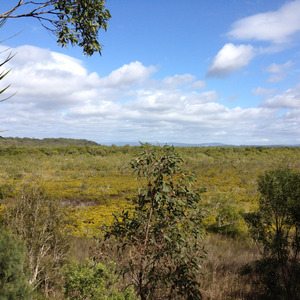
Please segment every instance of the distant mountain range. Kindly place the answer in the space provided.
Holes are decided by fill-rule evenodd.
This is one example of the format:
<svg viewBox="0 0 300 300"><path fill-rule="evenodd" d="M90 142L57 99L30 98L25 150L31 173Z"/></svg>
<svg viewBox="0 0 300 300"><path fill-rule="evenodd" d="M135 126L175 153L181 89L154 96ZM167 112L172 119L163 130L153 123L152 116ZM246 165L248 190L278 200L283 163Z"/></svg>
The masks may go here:
<svg viewBox="0 0 300 300"><path fill-rule="evenodd" d="M160 145L172 145L175 147L300 147L300 144L292 144L286 145L282 144L274 145L258 145L260 144L254 145L237 145L218 143L198 143L200 144L194 143L185 143L173 142L169 142L167 143L157 143ZM120 146L130 145L131 146L138 146L141 144L136 142L135 143L125 142L117 143L116 141L115 145ZM152 143L153 145L158 144L156 143Z"/></svg>
<svg viewBox="0 0 300 300"><path fill-rule="evenodd" d="M72 146L70 145L79 146L85 146L89 145L93 146L104 145L110 145L123 146L127 145L132 146L138 146L141 144L138 142L117 142L109 144L105 143L101 144L96 142L84 139L60 138L48 138L40 139L30 138L9 137L5 138L0 138L0 146L12 146L10 145L19 146ZM258 146L267 147L300 147L300 144L288 145L234 145L219 143L187 143L171 142L166 143L158 143L161 145L172 145L175 147L260 147ZM158 144L156 143L152 143L153 145Z"/></svg>
<svg viewBox="0 0 300 300"><path fill-rule="evenodd" d="M167 143L168 145L172 145L175 147L300 147L300 145L299 144L289 145L234 145L219 143L207 143L195 144L181 143L177 143L173 142L175 143Z"/></svg>
<svg viewBox="0 0 300 300"><path fill-rule="evenodd" d="M171 145L173 145L175 147L212 147L227 146L231 146L233 145L228 145L220 143L207 143L195 144L181 143L171 142L166 144Z"/></svg>

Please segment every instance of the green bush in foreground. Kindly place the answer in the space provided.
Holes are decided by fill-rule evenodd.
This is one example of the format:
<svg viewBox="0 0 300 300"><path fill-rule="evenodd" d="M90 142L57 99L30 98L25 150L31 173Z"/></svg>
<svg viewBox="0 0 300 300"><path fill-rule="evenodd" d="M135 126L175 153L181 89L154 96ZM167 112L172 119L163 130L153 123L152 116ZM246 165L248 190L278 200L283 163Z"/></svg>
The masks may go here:
<svg viewBox="0 0 300 300"><path fill-rule="evenodd" d="M259 202L259 211L245 215L245 220L249 223L252 236L262 248L262 257L256 264L255 271L259 279L259 284L263 286L265 293L264 297L270 299L282 299L295 300L300 299L300 173L295 173L287 168L268 172L258 180L258 189L261 195Z"/></svg>
<svg viewBox="0 0 300 300"><path fill-rule="evenodd" d="M131 300L135 299L132 293L127 289L123 292L118 292L116 287L117 281L117 277L110 268L112 264L107 267L101 263L97 262L87 259L84 263L74 262L65 267L65 287L64 294L70 299L82 299L115 300Z"/></svg>
<svg viewBox="0 0 300 300"><path fill-rule="evenodd" d="M200 194L191 188L195 180L194 176L180 169L181 157L171 146L157 147L142 144L142 153L131 163L138 177L142 179L143 186L139 189L137 199L132 199L135 208L134 213L126 212L115 216L115 221L112 226L107 229L106 237L114 237L118 245L119 254L123 255L123 260L118 267L122 274L128 277L141 299L201 299L200 287L201 267L201 262L205 254L203 247L201 232L202 228L203 210L199 208Z"/></svg>
<svg viewBox="0 0 300 300"><path fill-rule="evenodd" d="M68 259L70 244L65 227L67 223L66 213L61 208L59 200L46 195L43 189L35 184L28 184L23 185L20 193L5 206L4 213L4 219L8 228L23 240L27 250L26 254L30 271L31 272L29 282L33 290L41 290L45 296L49 296L61 287L62 278L61 269Z"/></svg>
<svg viewBox="0 0 300 300"><path fill-rule="evenodd" d="M30 299L30 288L27 282L28 277L25 271L26 253L25 247L17 237L6 231L2 228L0 228L0 299L4 300L13 299Z"/></svg>

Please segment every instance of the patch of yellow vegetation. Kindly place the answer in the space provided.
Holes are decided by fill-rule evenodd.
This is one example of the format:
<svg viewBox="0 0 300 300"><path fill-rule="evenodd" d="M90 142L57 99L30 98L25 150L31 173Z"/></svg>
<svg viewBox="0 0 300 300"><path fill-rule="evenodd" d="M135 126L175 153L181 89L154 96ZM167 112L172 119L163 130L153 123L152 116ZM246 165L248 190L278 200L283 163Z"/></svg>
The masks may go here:
<svg viewBox="0 0 300 300"><path fill-rule="evenodd" d="M73 223L68 226L72 234L76 236L83 237L83 236L92 237L101 234L101 230L104 225L110 225L113 220L113 216L116 212L120 212L123 210L132 210L133 208L131 203L124 199L120 199L116 200L110 200L105 204L93 206L83 207L74 207L70 209L69 213L73 222Z"/></svg>

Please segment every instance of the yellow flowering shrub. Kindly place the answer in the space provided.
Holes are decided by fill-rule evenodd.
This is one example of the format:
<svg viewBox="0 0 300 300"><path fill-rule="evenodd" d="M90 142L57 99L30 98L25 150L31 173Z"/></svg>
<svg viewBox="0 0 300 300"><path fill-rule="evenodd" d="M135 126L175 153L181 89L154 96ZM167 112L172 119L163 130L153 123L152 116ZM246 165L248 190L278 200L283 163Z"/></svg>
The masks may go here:
<svg viewBox="0 0 300 300"><path fill-rule="evenodd" d="M77 235L86 235L90 236L96 234L102 223L109 224L115 211L129 208L126 198L134 197L141 182L136 181L129 164L139 149L135 147L98 146L88 147L77 147L71 146L57 148L45 147L21 148L0 148L0 196L3 201L9 201L20 191L21 185L25 182L37 183L43 186L44 191L61 199L64 209L69 209L69 213L73 216L74 224L70 224L73 233ZM256 209L258 204L258 196L256 188L257 177L266 171L281 166L288 166L296 170L300 171L300 148L296 148L232 147L187 147L176 149L181 152L184 160L183 168L196 174L197 179L196 188L206 188L206 192L201 195L202 202L210 211L211 215L204 220L207 226L212 225L220 213L216 207L217 203L215 199L219 199L232 207L234 211L251 211ZM240 227L244 226L241 222Z"/></svg>

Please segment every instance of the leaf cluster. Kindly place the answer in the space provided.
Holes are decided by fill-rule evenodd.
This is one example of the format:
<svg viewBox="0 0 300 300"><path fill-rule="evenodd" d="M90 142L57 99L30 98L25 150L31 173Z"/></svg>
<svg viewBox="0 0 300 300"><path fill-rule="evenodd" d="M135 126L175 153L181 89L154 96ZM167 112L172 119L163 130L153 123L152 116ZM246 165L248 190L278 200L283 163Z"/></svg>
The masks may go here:
<svg viewBox="0 0 300 300"><path fill-rule="evenodd" d="M58 21L54 22L58 39L57 43L65 47L66 47L69 42L72 46L77 45L83 48L84 54L90 56L95 52L101 53L103 45L98 42L98 33L100 29L107 30L107 22L111 17L110 12L105 7L105 1L101 0L59 0L54 2L54 6L57 11Z"/></svg>
<svg viewBox="0 0 300 300"><path fill-rule="evenodd" d="M0 19L4 20L11 18L31 17L39 20L42 26L56 35L58 44L66 48L68 44L80 46L85 54L89 56L94 54L95 51L101 53L103 45L99 43L98 38L99 31L103 29L105 32L107 29L107 22L111 17L110 13L105 7L107 1L101 0L52 0L34 1L18 0L18 3L9 10L0 14ZM18 10L22 7L24 12L18 13Z"/></svg>
<svg viewBox="0 0 300 300"><path fill-rule="evenodd" d="M106 266L96 261L87 259L82 263L75 261L65 266L64 271L65 278L64 293L65 296L72 300L78 299L121 300L133 300L134 298L129 288L122 292L118 292L117 287L118 280L113 270L115 264L111 262L108 266Z"/></svg>

